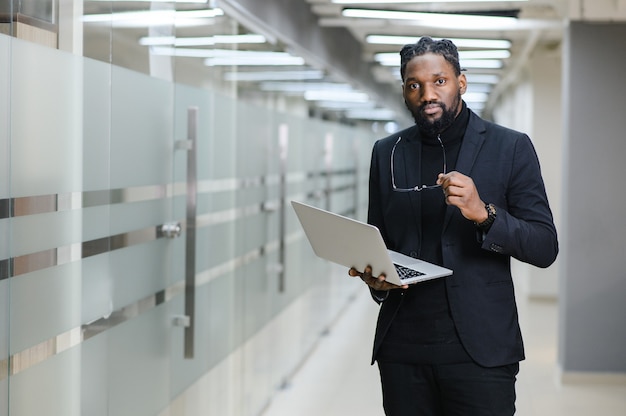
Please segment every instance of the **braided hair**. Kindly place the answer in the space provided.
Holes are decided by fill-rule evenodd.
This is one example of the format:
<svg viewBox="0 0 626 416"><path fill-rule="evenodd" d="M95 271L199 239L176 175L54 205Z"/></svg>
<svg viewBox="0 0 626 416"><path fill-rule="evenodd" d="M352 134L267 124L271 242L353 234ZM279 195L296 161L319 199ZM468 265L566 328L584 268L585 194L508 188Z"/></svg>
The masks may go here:
<svg viewBox="0 0 626 416"><path fill-rule="evenodd" d="M431 37L425 36L419 39L419 41L413 44L408 44L403 47L400 52L401 61L400 72L403 81L404 79L407 63L416 56L420 56L428 53L432 53L440 55L451 64L454 69L457 76L460 75L462 70L460 66L458 52L456 45L450 40L446 39L438 40L433 40Z"/></svg>

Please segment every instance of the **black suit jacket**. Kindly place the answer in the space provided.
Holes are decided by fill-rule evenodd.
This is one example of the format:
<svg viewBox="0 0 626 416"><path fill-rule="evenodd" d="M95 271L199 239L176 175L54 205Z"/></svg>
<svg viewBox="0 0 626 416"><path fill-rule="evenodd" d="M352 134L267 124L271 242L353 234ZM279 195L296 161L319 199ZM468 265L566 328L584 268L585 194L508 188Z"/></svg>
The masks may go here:
<svg viewBox="0 0 626 416"><path fill-rule="evenodd" d="M441 239L443 266L453 270L453 275L445 278L450 308L461 342L474 361L483 366L490 367L515 363L525 358L510 268L510 257L540 267L548 267L556 258L558 251L557 235L547 198L536 152L528 136L483 120L472 112L464 135L455 169L472 178L483 201L494 204L497 210L496 220L486 234L479 233L473 222L464 218L457 207L447 206ZM392 191L390 176L390 152L399 135L403 137L395 152L394 169L397 186L409 187L421 184L420 173L421 148L417 127L413 126L376 142L373 148L370 173L368 222L379 227L389 249L419 258L421 235L421 209L419 195L415 192L401 193ZM374 343L373 362L384 337L402 301L402 290L394 290L387 292L372 292L374 299L382 303L379 315ZM441 192L437 189L426 192Z"/></svg>

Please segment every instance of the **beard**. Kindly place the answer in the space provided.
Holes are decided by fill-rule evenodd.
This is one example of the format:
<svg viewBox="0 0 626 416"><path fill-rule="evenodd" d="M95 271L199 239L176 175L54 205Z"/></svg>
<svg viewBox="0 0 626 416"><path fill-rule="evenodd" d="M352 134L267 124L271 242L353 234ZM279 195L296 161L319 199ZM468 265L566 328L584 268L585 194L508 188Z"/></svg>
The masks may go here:
<svg viewBox="0 0 626 416"><path fill-rule="evenodd" d="M453 124L456 117L459 105L461 101L461 95L459 92L449 109L443 102L433 101L426 102L417 107L411 107L405 100L405 104L411 113L416 124L422 133L430 137L434 137L441 133ZM432 121L424 116L424 108L429 104L436 104L440 106L442 110L442 114L441 117Z"/></svg>

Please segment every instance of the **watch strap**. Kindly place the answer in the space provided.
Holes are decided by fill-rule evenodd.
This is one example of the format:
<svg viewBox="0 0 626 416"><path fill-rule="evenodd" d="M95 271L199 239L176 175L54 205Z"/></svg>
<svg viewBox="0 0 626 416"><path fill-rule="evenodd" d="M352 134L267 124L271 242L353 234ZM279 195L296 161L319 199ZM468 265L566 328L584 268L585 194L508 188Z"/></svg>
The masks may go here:
<svg viewBox="0 0 626 416"><path fill-rule="evenodd" d="M497 213L496 208L493 204L490 203L485 205L485 208L488 214L488 216L486 220L480 223L475 223L475 225L479 228L484 230L489 228L492 225L496 218Z"/></svg>

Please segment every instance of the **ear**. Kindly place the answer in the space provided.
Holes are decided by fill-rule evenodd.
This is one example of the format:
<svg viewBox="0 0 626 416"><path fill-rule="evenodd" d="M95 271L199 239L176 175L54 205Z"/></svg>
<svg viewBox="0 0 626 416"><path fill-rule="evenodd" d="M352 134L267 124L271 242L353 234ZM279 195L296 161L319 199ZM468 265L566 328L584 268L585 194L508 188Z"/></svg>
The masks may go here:
<svg viewBox="0 0 626 416"><path fill-rule="evenodd" d="M461 73L458 78L459 86L460 91L461 95L465 94L465 93L467 89L467 81L466 77L464 73Z"/></svg>

